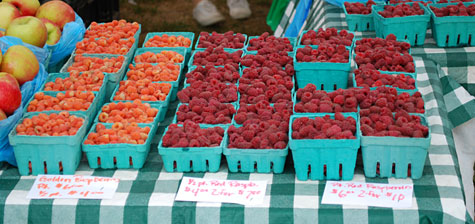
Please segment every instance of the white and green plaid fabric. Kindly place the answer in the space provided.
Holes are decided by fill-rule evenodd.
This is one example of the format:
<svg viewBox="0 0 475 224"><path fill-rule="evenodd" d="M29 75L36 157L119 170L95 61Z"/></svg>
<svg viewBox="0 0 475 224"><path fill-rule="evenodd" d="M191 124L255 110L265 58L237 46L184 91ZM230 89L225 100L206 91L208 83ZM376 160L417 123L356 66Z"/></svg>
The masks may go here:
<svg viewBox="0 0 475 224"><path fill-rule="evenodd" d="M112 200L80 200L74 199L52 200L30 200L25 198L34 181L34 176L19 176L17 169L5 164L0 169L0 224L21 223L68 223L72 221L79 223L197 223L317 223L412 223L473 223L466 211L452 134L444 99L444 87L440 80L437 66L431 61L417 58L416 63L418 70L418 85L426 103L428 120L432 133L432 140L422 179L417 180L407 179L394 179L364 178L361 156L358 159L354 181L381 183L403 184L414 183L413 207L397 209L362 206L336 205L320 205L326 181L297 181L290 155L283 174L229 173L224 160L218 173L169 173L164 170L162 161L155 148L165 127L171 122L176 102L170 106L166 120L162 123L143 169L137 170L116 170L90 169L86 161L82 161L76 174L85 175L116 177L121 179L117 192ZM242 180L267 180L268 184L264 205L246 206L233 204L182 202L174 200L182 176Z"/></svg>
<svg viewBox="0 0 475 224"><path fill-rule="evenodd" d="M438 65L443 72L440 72L442 85L444 89L443 93L446 100L449 117L451 124L455 127L475 117L475 78L475 47L447 48L441 48L437 47L431 33L431 29L426 36L424 47L416 47L412 49L412 55L432 60ZM305 22L302 27L300 33L304 30L317 30L320 28L334 27L340 29L347 29L347 24L345 19L345 15L342 9L327 3L323 0L314 0L312 7ZM275 36L284 36L285 29L292 20L282 19L279 26L284 31L275 32ZM355 32L357 37L375 37L375 32ZM292 15L296 12L290 10L295 8L289 5L285 15Z"/></svg>

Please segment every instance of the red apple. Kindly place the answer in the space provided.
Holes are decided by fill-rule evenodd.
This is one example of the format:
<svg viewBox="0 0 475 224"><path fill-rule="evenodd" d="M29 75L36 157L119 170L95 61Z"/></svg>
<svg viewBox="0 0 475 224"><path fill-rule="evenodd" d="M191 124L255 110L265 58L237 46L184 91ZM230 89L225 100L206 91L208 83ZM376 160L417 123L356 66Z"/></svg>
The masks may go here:
<svg viewBox="0 0 475 224"><path fill-rule="evenodd" d="M6 119L7 117L5 113L4 114L3 110L0 109L0 121Z"/></svg>
<svg viewBox="0 0 475 224"><path fill-rule="evenodd" d="M37 10L40 6L40 2L37 0L3 0L3 2L8 2L12 4L19 9L20 12L22 16L33 16L35 15Z"/></svg>
<svg viewBox="0 0 475 224"><path fill-rule="evenodd" d="M5 29L6 29L11 22L16 18L20 16L20 11L13 5L9 3L5 2L1 2L0 5L0 28Z"/></svg>
<svg viewBox="0 0 475 224"><path fill-rule="evenodd" d="M65 25L69 22L75 21L75 13L73 9L66 3L62 1L56 0L52 1L47 2L39 7L36 13L36 17L39 18L44 18L48 19L54 23L55 23L60 27L61 31Z"/></svg>
<svg viewBox="0 0 475 224"><path fill-rule="evenodd" d="M32 16L24 16L15 19L11 22L6 31L6 36L12 36L20 38L23 42L42 48L45 44L48 36L46 27L41 20Z"/></svg>
<svg viewBox="0 0 475 224"><path fill-rule="evenodd" d="M8 115L13 114L16 109L20 106L21 102L21 93L18 82L17 81L12 75L5 72L0 72L0 110L2 110Z"/></svg>
<svg viewBox="0 0 475 224"><path fill-rule="evenodd" d="M47 33L48 33L46 44L50 45L54 45L60 40L61 36L61 31L59 27L54 23L47 19L43 18L41 19L40 19L45 25L47 29Z"/></svg>
<svg viewBox="0 0 475 224"><path fill-rule="evenodd" d="M39 70L39 63L36 57L33 52L26 47L19 45L11 46L4 55L3 60L0 66L0 72L6 72L14 76L20 85L26 82L34 79Z"/></svg>

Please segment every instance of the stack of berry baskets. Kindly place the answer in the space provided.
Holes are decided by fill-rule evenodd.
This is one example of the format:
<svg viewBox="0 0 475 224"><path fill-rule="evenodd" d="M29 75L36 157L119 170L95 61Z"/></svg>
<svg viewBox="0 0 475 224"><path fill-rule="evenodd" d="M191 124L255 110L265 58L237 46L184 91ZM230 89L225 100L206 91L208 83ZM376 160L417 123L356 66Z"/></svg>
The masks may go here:
<svg viewBox="0 0 475 224"><path fill-rule="evenodd" d="M148 79L153 82L166 83L170 83L173 87L170 101L175 101L176 95L185 65L186 48L139 48L136 53L124 80L129 80Z"/></svg>
<svg viewBox="0 0 475 224"><path fill-rule="evenodd" d="M395 5L374 5L372 8L372 13L377 37L384 38L390 34L394 34L398 40L408 40L412 46L424 45L426 33L430 20L430 14L426 7L421 2L409 2Z"/></svg>
<svg viewBox="0 0 475 224"><path fill-rule="evenodd" d="M321 29L316 32L312 30L304 31L299 40L297 49L294 56L294 61L296 73L296 80L298 88L302 88L310 83L316 85L319 89L326 90L333 90L341 88L347 88L348 83L348 75L351 70L351 56L354 39L354 34L345 30L338 31L336 28Z"/></svg>
<svg viewBox="0 0 475 224"><path fill-rule="evenodd" d="M238 88L240 95L239 108L233 120L233 125L228 128L228 137L223 152L226 158L230 172L283 173L288 152L288 122L292 113L293 102L291 97L294 90L294 76L293 61L291 55L294 47L284 38L275 38L265 33L250 43L247 48L253 50L246 53L241 62L243 73L240 79Z"/></svg>
<svg viewBox="0 0 475 224"><path fill-rule="evenodd" d="M127 56L110 54L72 54L68 61L64 65L60 71L60 73L81 72L103 72L107 77L107 83L104 96L107 100L111 95L114 89L118 83L122 79L127 67L129 60Z"/></svg>
<svg viewBox="0 0 475 224"><path fill-rule="evenodd" d="M236 43L242 43L239 48L244 47L245 37L242 41L238 38L243 34L235 34L227 32L226 35L214 33L206 37L203 32L197 44L201 47L203 40L207 48L198 50L193 53L190 60L183 90L176 94L181 103L177 105L176 115L172 124L167 128L158 148L159 153L164 161L165 169L169 172L217 172L220 166L222 152L228 126L231 125L239 99L237 83L241 75L240 63L243 53L242 49L229 49L235 46L232 38L222 43L223 38L227 39L229 35L237 37ZM184 133L187 137L175 142L176 133ZM198 137L195 133L201 133Z"/></svg>
<svg viewBox="0 0 475 224"><path fill-rule="evenodd" d="M416 69L414 64L414 60L410 54L410 44L406 41L397 41L395 35L391 34L384 39L380 38L364 38L356 41L354 52L357 69L352 73L353 82L353 86L359 88L368 87L373 90L380 86L386 86L396 88L398 92L404 92L415 93L417 90L416 75ZM386 61L384 57L391 57L392 61Z"/></svg>
<svg viewBox="0 0 475 224"><path fill-rule="evenodd" d="M430 4L427 6L431 16L432 30L435 41L439 47L450 47L471 46L475 46L475 41L471 40L475 35L475 3L451 3L439 4L443 2L439 0L438 4ZM451 13L453 11L456 13Z"/></svg>
<svg viewBox="0 0 475 224"><path fill-rule="evenodd" d="M112 61L104 61L106 62L114 62L118 61L122 62L119 70L113 70L109 78L109 82L107 86L106 100L109 98L118 82L123 78L126 66L130 63L137 47L141 30L141 25L136 22L128 22L124 20L116 20L106 23L99 23L93 22L86 31L84 39L76 44L76 48L74 52L69 61L70 62L74 61L76 63L76 59L77 55L87 54L87 57L94 57L91 55L96 55L102 58L101 55L105 55ZM78 68L81 72L95 69L95 66L90 64L101 63L105 63L94 59L79 59L79 61L84 60L85 67L81 66ZM62 71L65 72L68 68L63 67ZM106 67L112 67L107 63ZM123 56L125 58L120 58L119 56ZM79 63L80 66L84 64ZM69 63L65 65L68 66Z"/></svg>
<svg viewBox="0 0 475 224"><path fill-rule="evenodd" d="M289 125L290 145L293 155L297 178L300 180L323 180L327 179L340 180L350 180L353 178L357 155L360 144L359 119L358 113L358 103L365 97L361 94L362 90L354 88L348 89L339 89L332 91L319 90L314 84L308 84L303 88L299 88L294 95L294 114Z"/></svg>
<svg viewBox="0 0 475 224"><path fill-rule="evenodd" d="M194 40L195 34L192 32L153 32L147 33L142 47L145 48L182 48L186 49L186 54L184 64L186 65L190 58L192 50L192 45Z"/></svg>

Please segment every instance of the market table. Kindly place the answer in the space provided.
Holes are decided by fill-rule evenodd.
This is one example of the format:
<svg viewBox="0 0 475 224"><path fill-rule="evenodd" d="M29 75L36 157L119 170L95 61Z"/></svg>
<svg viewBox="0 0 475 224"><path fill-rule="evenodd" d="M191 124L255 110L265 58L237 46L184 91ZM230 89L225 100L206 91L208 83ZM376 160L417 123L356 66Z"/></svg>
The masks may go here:
<svg viewBox="0 0 475 224"><path fill-rule="evenodd" d="M313 223L317 220L323 223L404 223L426 222L431 223L474 223L466 212L457 160L455 155L454 144L444 99L444 87L440 79L443 74L432 61L417 58L416 63L418 73L417 82L426 104L428 119L432 133L432 139L422 178L417 180L407 179L394 179L364 178L362 160L358 159L354 181L378 183L405 184L414 183L413 207L397 209L364 206L332 205L320 204L326 181L297 181L291 158L289 157L283 174L229 173L224 160L218 173L169 173L164 170L161 158L157 152L157 144L164 129L171 121L177 101L171 105L165 121L161 123L151 151L143 168L139 170L118 170L90 169L84 159L75 174L86 175L116 177L121 179L117 192L112 200L59 199L53 200L29 200L26 196L36 177L30 176L19 176L17 168L4 164L0 170L0 223L62 223L74 221L78 223L141 223L145 222L164 223ZM184 202L174 200L182 176L240 180L267 180L268 184L264 204L256 206L246 206L234 204Z"/></svg>
<svg viewBox="0 0 475 224"><path fill-rule="evenodd" d="M283 174L229 173L224 159L218 173L169 173L164 170L161 158L157 152L157 144L166 126L171 122L177 103L173 103L169 108L166 120L161 123L151 151L143 168L139 170L118 170L90 169L84 158L75 174L86 175L116 177L121 179L118 190L113 199L107 200L62 199L58 200L34 200L26 199L26 195L33 184L35 176L19 176L17 168L4 164L0 167L0 223L64 223L74 221L78 223L122 223L127 222L140 223L144 222L159 223L312 223L318 221L322 223L413 223L419 222L436 223L473 223L466 210L452 131L452 127L473 117L474 102L457 81L447 74L444 70L451 74L453 66L444 66L424 57L416 57L417 74L417 83L426 103L428 121L432 132L432 139L422 178L417 180L392 178L384 179L364 177L362 161L359 155L353 181L379 183L404 184L414 184L413 207L396 209L364 206L332 205L320 204L326 181L298 181L295 176L292 160L289 155ZM182 202L174 200L182 176L240 180L267 180L268 184L264 204L256 206L246 206L233 204ZM333 27L344 28L344 20L340 9L320 1L315 1L309 14L310 21L317 21L312 27ZM277 36L285 21L291 21L292 15L288 13L295 9L298 1L291 0L280 25L275 32ZM468 62L470 48L463 51ZM425 52L428 48L423 48L412 52ZM358 35L375 35L370 33L358 33ZM312 23L308 23L303 27L311 27ZM462 54L460 49L450 49L458 52ZM447 60L456 56L450 55Z"/></svg>

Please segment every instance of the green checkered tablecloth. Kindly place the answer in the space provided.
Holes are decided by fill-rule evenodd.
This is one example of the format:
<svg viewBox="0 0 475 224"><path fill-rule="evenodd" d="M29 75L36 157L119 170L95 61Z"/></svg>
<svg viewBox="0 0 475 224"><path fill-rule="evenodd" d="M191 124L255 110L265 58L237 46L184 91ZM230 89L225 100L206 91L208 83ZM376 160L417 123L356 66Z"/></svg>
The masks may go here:
<svg viewBox="0 0 475 224"><path fill-rule="evenodd" d="M453 48L441 48L437 47L431 34L431 30L428 30L425 43L423 47L416 47L412 49L412 55L432 60L441 68L440 77L443 88L444 98L447 105L448 115L453 127L457 126L475 117L475 77L475 47ZM306 20L301 29L300 33L304 30L316 30L320 28L334 27L340 29L347 29L344 13L342 9L327 3L323 0L314 0ZM291 1L286 10L284 17L274 33L277 36L283 36L287 27L292 23L298 1ZM375 37L375 32L356 32L356 37Z"/></svg>
<svg viewBox="0 0 475 224"><path fill-rule="evenodd" d="M320 205L326 181L297 181L291 158L289 157L283 174L229 173L224 160L218 173L168 173L164 170L161 158L157 152L157 144L164 129L171 121L177 102L171 104L166 120L162 123L143 169L137 170L116 170L90 169L86 161L82 161L76 174L113 177L121 178L117 192L112 200L79 200L75 199L47 200L28 200L26 196L34 181L32 176L19 176L17 169L4 164L0 169L0 224L21 223L69 223L73 221L80 223L213 223L317 223L393 223L473 223L466 211L458 165L455 153L454 144L444 97L444 86L440 80L440 70L432 61L416 58L418 73L417 82L426 104L428 120L432 133L432 139L422 178L417 180L407 179L377 179L364 177L361 157L358 158L354 181L399 184L414 183L413 207L395 209L363 206L335 205ZM233 204L182 202L174 200L182 176L240 180L268 180L266 196L262 205L248 206Z"/></svg>

